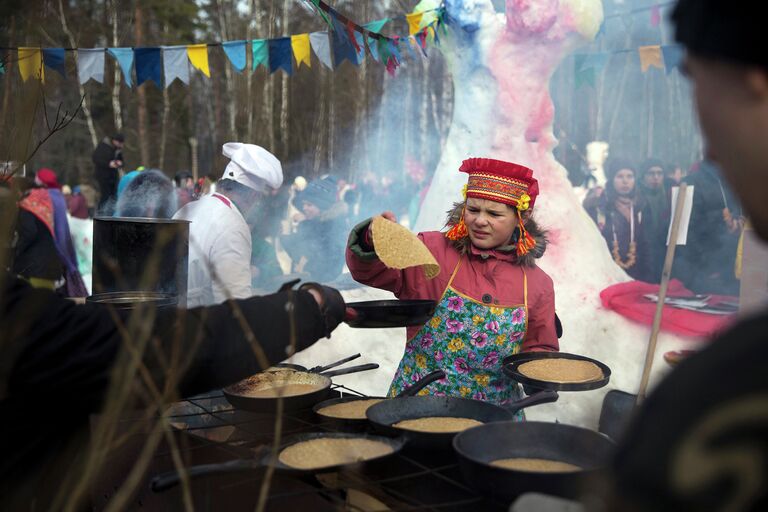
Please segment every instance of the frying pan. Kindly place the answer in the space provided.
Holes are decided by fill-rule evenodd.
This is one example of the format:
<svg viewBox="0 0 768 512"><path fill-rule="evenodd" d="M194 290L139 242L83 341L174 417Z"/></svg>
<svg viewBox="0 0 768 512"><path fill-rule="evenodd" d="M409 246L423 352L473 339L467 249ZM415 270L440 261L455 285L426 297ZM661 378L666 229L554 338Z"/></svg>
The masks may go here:
<svg viewBox="0 0 768 512"><path fill-rule="evenodd" d="M277 383L281 385L302 384L313 386L316 390L302 394L282 397L285 412L299 410L307 408L318 402L323 400L328 396L332 382L330 377L374 369L380 367L376 362L338 370L334 370L322 373L316 373L298 370L292 368L278 367L259 373L222 389L223 394L229 403L237 408L257 412L276 412L279 397L254 397L247 394L248 390L255 389Z"/></svg>
<svg viewBox="0 0 768 512"><path fill-rule="evenodd" d="M610 368L602 362L581 355L558 352L526 352L505 357L503 360L503 371L506 376L524 385L539 389L544 389L556 391L585 391L600 388L608 384L611 374ZM603 378L595 381L580 383L560 383L535 379L528 377L518 371L519 366L526 362L536 360L557 358L586 361L590 362L598 366L601 370L603 374Z"/></svg>
<svg viewBox="0 0 768 512"><path fill-rule="evenodd" d="M388 399L372 406L366 411L366 416L376 430L389 435L402 436L408 439L409 443L421 448L432 449L442 449L449 448L456 433L438 433L413 431L394 427L393 424L400 421L428 417L455 417L472 419L485 423L511 421L517 411L530 406L553 402L559 398L557 392L550 390L543 390L534 394L503 406L477 400L455 397L429 396L418 396Z"/></svg>
<svg viewBox="0 0 768 512"><path fill-rule="evenodd" d="M326 400L316 404L313 407L313 412L325 421L337 428L357 430L365 428L368 423L368 419L359 419L337 418L320 414L319 411L324 408L333 405L361 400L378 399L388 399L388 397L375 397L355 396L349 395L343 397ZM396 397L414 396L421 390L433 382L445 378L445 373L441 370L436 370L426 375L417 382L400 392Z"/></svg>
<svg viewBox="0 0 768 512"><path fill-rule="evenodd" d="M347 311L353 310L354 314L344 320L350 327L361 328L385 328L402 327L425 324L433 315L437 303L432 300L378 300L346 303Z"/></svg>
<svg viewBox="0 0 768 512"><path fill-rule="evenodd" d="M577 498L586 484L592 479L596 478L609 461L615 445L608 437L591 430L564 424L540 422L499 422L482 425L456 434L452 445L458 456L461 470L466 482L476 490L511 502L524 492L538 492L568 498ZM513 457L537 458L559 461L577 465L584 471L551 473L515 470L491 466L490 461Z"/></svg>
<svg viewBox="0 0 768 512"><path fill-rule="evenodd" d="M393 438L360 434L334 433L309 433L292 436L280 447L280 451L296 443L320 438L343 439L366 439L387 444L392 449L391 453L378 457L355 463L336 465L313 469L299 469L288 466L277 460L272 459L271 450L265 447L258 451L254 459L237 459L226 462L193 466L186 468L188 478L195 478L203 476L255 471L274 465L276 472L304 476L337 471L341 469L367 467L375 464L399 452L405 444L405 440L401 438ZM150 482L151 489L155 492L161 492L178 485L181 479L177 470L157 475Z"/></svg>

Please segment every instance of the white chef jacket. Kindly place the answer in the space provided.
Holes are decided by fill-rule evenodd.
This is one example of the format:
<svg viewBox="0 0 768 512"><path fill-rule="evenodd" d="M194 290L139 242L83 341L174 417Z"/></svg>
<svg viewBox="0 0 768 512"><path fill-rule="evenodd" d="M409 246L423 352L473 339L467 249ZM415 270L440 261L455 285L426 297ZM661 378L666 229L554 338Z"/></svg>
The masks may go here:
<svg viewBox="0 0 768 512"><path fill-rule="evenodd" d="M250 263L252 250L251 233L243 216L234 203L222 194L215 193L203 197L184 206L174 215L174 219L182 219L190 221L190 242L189 249L187 307L205 306L222 303L229 295L233 298L246 298L252 296ZM211 269L217 278L212 280Z"/></svg>

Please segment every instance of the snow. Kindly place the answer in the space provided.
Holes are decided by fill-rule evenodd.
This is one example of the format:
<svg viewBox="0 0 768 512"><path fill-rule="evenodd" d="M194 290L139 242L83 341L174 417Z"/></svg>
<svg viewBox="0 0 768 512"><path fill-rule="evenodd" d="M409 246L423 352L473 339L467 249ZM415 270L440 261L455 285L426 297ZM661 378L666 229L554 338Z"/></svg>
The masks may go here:
<svg viewBox="0 0 768 512"><path fill-rule="evenodd" d="M567 178L565 169L556 162L551 152L556 143L551 129L554 112L547 85L561 58L595 36L602 19L602 4L597 0L507 0L508 19L494 10L489 0L456 0L445 3L456 23L449 28L449 35L441 39L453 78L455 90L454 117L448 139L421 214L416 223L416 231L442 227L444 213L459 196L467 177L456 171L463 159L474 155L513 161L533 168L542 190L536 205L536 219L551 232L551 244L539 265L554 279L558 314L565 328L560 350L596 358L613 369L609 386L595 391L563 393L557 403L531 408L527 413L529 419L555 421L596 428L604 393L613 388L635 393L639 386L650 330L601 307L598 292L610 285L630 279L612 260L603 238L582 208ZM405 329L352 329L343 324L331 336L292 358L297 363L311 365L326 363L360 351L364 356L356 362L377 362L382 366L379 370L333 379L368 394L384 394L404 349ZM656 383L668 369L662 358L665 351L700 347L701 341L660 333L651 382ZM362 288L343 292L347 300L369 300L391 297L387 292ZM430 2L422 2L422 7L429 8Z"/></svg>

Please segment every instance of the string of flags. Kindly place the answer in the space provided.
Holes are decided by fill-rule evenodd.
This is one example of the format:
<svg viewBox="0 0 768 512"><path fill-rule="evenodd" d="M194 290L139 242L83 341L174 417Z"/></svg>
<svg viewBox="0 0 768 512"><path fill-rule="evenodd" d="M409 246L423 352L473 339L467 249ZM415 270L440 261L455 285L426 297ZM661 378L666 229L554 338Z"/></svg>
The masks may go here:
<svg viewBox="0 0 768 512"><path fill-rule="evenodd" d="M67 51L76 54L78 81L83 85L91 80L104 84L106 55L110 56L119 66L125 85L132 88L134 71L136 87L151 80L159 87L168 87L176 80L189 85L192 69L210 78L209 51L212 47L221 47L230 65L239 73L246 72L248 52L251 56L251 73L262 67L270 73L282 70L289 75L305 66L312 67L311 53L328 69L335 69L346 60L358 67L368 55L384 65L391 76L401 63L404 51L414 58L420 53L425 57L428 43L439 45L439 29L446 33L445 7L377 20L360 25L339 13L321 0L311 0L317 12L328 25L328 30L267 39L242 40L185 45L146 47L71 48L14 47L0 48L0 74L5 74L12 57L6 53L16 51L16 61L22 81L34 80L45 81L46 68L66 76L65 60ZM382 35L381 31L387 22L404 18L408 26L408 35Z"/></svg>
<svg viewBox="0 0 768 512"><path fill-rule="evenodd" d="M644 74L653 68L665 71L667 75L676 69L680 69L684 56L683 46L676 45L655 45L641 46L636 49L629 49L586 54L582 53L574 55L574 69L577 89L586 84L594 86L596 77L607 65L613 55L634 53L638 56L641 70Z"/></svg>

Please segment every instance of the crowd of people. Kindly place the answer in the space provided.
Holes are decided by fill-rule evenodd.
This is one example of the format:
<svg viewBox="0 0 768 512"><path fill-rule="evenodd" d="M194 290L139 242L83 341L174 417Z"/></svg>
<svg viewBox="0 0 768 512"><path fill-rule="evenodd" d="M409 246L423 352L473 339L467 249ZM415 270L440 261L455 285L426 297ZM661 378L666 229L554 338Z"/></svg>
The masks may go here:
<svg viewBox="0 0 768 512"><path fill-rule="evenodd" d="M693 187L693 200L686 244L678 247L672 269L672 277L681 280L688 289L703 294L737 295L739 286L736 271L737 249L744 224L740 206L714 164L706 160L698 163L685 176L679 166L666 164L657 159L649 159L638 165L623 158L608 158L604 168L605 182L596 184L589 189L582 205L598 226L616 264L635 280L653 283L660 282L665 258L672 211L672 188L684 182Z"/></svg>

